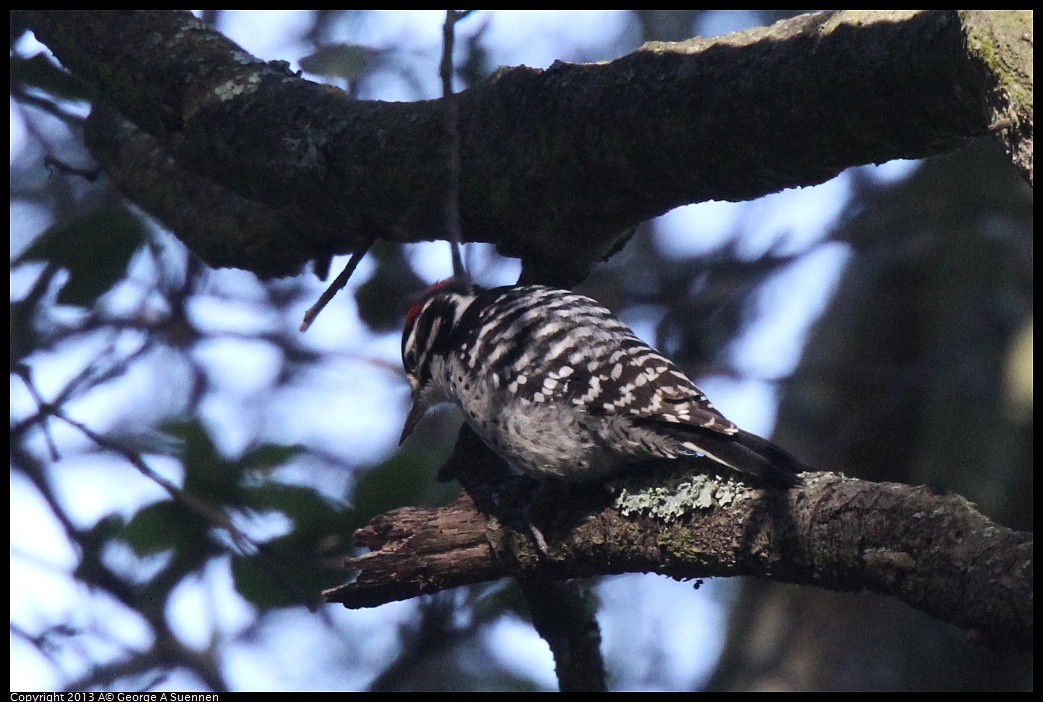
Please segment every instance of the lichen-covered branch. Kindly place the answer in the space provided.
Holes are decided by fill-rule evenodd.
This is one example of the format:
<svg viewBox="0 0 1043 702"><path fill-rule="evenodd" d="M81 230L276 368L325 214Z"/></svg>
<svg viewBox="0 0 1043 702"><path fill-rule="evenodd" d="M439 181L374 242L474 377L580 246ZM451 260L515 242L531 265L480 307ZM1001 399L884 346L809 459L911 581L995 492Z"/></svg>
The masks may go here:
<svg viewBox="0 0 1043 702"><path fill-rule="evenodd" d="M817 473L803 487L784 492L758 490L723 479L696 481L684 516L657 487L635 498L631 487L623 498L589 486L568 495L569 510L532 508L517 480L464 495L447 507L436 508L409 507L389 512L356 533L356 543L371 552L347 560L348 567L360 570L353 582L326 592L327 598L351 608L366 607L508 576L535 576L558 579L650 571L680 579L750 575L844 591L868 590L887 594L1004 647L1026 647L1032 640L1032 536L993 524L959 496L938 494L928 488L868 482ZM545 553L537 543L536 532L546 541ZM657 518L651 509L674 516ZM654 504L669 505L665 512Z"/></svg>

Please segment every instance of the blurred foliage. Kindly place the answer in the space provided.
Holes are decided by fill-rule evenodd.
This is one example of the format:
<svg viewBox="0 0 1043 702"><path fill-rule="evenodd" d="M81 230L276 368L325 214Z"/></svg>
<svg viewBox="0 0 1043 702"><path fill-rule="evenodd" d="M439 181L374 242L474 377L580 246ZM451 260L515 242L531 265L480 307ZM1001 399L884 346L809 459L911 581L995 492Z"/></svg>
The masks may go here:
<svg viewBox="0 0 1043 702"><path fill-rule="evenodd" d="M404 300L409 300L421 293L426 286L410 267L401 246L380 242L373 245L367 255L369 260L376 263L376 269L367 281L356 288L355 297L360 317L365 324L375 331L392 331L398 329L404 318L405 306L398 303Z"/></svg>
<svg viewBox="0 0 1043 702"><path fill-rule="evenodd" d="M87 307L124 278L131 258L145 241L145 227L140 218L124 208L110 207L96 210L83 216L61 221L41 234L14 263L19 264L31 261L49 262L57 265L69 272L69 278L58 292L56 302L60 304Z"/></svg>
<svg viewBox="0 0 1043 702"><path fill-rule="evenodd" d="M323 45L313 53L299 59L298 63L302 70L319 76L350 79L360 76L373 61L379 59L379 52L364 46L344 43Z"/></svg>
<svg viewBox="0 0 1043 702"><path fill-rule="evenodd" d="M397 359L371 351L397 332L406 303L424 284L407 249L380 243L367 255L374 272L340 294L355 310L331 305L308 336L296 333L301 315L323 288L312 278L262 282L244 273L206 271L175 238L122 199L105 177L91 180L69 165L89 163L79 127L91 90L26 41L16 12L11 25L11 86L13 126L11 184L12 487L26 485L46 515L33 518L58 525L76 564L48 577L81 585L71 602L33 601L30 611L12 612L12 643L37 652L37 663L53 670L53 687L72 689L206 688L220 690L248 685L227 663L245 650L265 673L277 676L305 658L307 671L292 670L298 685L384 689L536 689L540 684L501 659L490 641L493 630L527 617L517 589L507 582L442 594L386 615L377 627L332 607L312 613L322 589L348 579L340 564L353 529L396 506L446 501L456 488L434 483L438 462L455 434L449 418L438 416L399 452L360 450L348 429L372 413L395 418L403 407L368 405L366 410L335 417L347 439L323 426L329 397L364 391L366 381L400 381ZM928 336L971 295L961 285L968 268L988 268L1019 283L1017 294L990 282L973 294L975 325L957 327L962 341L999 348L1032 324L1021 290L1031 289L1031 243L1023 238L1025 196L999 177L994 156L974 155L959 171L946 165L885 189L858 178L846 225L809 250L742 255L747 220L715 252L681 258L661 251L650 222L582 288L628 319L651 320L659 345L692 375L744 379L732 363L731 346L757 320L764 279L818 247L841 244L862 255L903 253L908 266L881 288L891 304L870 295L864 307L834 302L834 325L816 330L836 357L779 382L785 416L812 428L823 417L867 427L873 437L846 462L819 452L822 466L889 466L898 434L864 421L857 394L835 396L838 368L872 379L879 387L909 389L868 371L894 369L904 336L884 337L911 298L919 305L911 329ZM331 78L360 98L379 98L382 79L425 99L437 78L437 62L401 37L384 47L367 41L367 30L380 18L363 11L317 11L295 37L303 70ZM626 30L561 52L599 60L631 51L643 41L684 39L712 25L712 11L635 11ZM965 456L988 440L991 423L965 425L974 396L938 394L928 403L885 391L870 413L950 422ZM671 677L662 660L672 643L632 632L625 652L607 652L617 685L650 689L697 684ZM858 623L835 617L835 639L880 675L863 685L900 688L922 683L888 678L892 659L920 660L914 649L864 651ZM458 79L470 84L494 70L487 15L478 12L457 45ZM130 509L107 503L104 515L87 518L72 480L78 466L106 461L90 478L99 494L150 494ZM988 490L1014 514L1025 515L1011 495L1031 500L1031 477L1020 464L993 465ZM178 599L192 587L208 602L189 627L211 632L202 648L174 634ZM784 426L784 444L813 452L842 449L845 425L823 423L816 443ZM980 369L978 362L918 340L920 352L944 368ZM1022 679L1020 662L1005 682L975 668L969 657L952 657L990 687L1016 687ZM219 614L233 596L224 582L231 582L249 621L231 625ZM919 382L915 390L953 387L952 377L925 379L913 365L898 377ZM853 309L877 311L880 325L830 337L842 323L868 319ZM937 294L929 302L906 295L916 276L931 276ZM870 366L849 365L853 340L878 355ZM939 465L889 478L947 481ZM247 369L229 378L209 356L219 351ZM36 553L14 546L11 567L38 568ZM145 623L146 644L125 644L128 621ZM928 257L917 245L935 254L954 248L948 265L927 272ZM1031 428L1031 401L1008 441L1016 445ZM772 610L760 621L795 622L800 605L787 614ZM958 486L973 496L978 462ZM736 689L763 684L756 673L732 681ZM939 230L905 237L901 233L937 221ZM221 10L203 14L219 29L229 20ZM978 378L985 385L1005 370L1000 362ZM844 291L863 296L850 267ZM902 455L929 450L905 437ZM734 644L751 650L761 642L751 635ZM100 614L111 600L119 603L120 616ZM12 544L31 543L36 534L12 535ZM841 673L821 686L846 687ZM762 13L764 24L793 13ZM251 357L272 359L262 373ZM743 671L775 668L756 660ZM935 445L953 438L927 431ZM886 228L896 240L872 240ZM799 642L778 657L803 650Z"/></svg>
<svg viewBox="0 0 1043 702"><path fill-rule="evenodd" d="M998 145L984 141L957 153L924 161L908 178L896 183L879 183L858 172L851 176L856 195L829 237L847 246L851 257L826 310L811 329L803 356L781 404L775 438L816 465L871 480L923 484L962 495L997 522L1022 530L1032 530L1032 415L1006 412L1008 388L1004 381L1012 348L1032 322L1032 196ZM744 583L738 593L724 658L708 689L748 689L758 681L788 687L798 681L812 689L1031 689L1032 655L1007 655L970 644L966 633L882 596ZM786 678L786 666L752 679L749 672L764 657L789 660L795 647L816 663L814 672ZM765 618L789 622L771 635L759 637Z"/></svg>

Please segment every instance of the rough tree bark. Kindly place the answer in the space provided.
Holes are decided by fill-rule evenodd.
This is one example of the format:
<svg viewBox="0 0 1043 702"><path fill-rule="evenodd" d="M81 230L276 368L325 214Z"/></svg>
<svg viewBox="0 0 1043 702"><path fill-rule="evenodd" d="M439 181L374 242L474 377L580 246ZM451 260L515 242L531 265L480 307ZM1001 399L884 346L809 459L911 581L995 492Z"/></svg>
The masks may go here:
<svg viewBox="0 0 1043 702"><path fill-rule="evenodd" d="M722 37L648 46L607 64L504 69L458 96L462 165L460 210L463 240L495 243L503 254L521 257L542 283L573 283L636 224L683 204L711 200L747 200L785 188L821 183L851 166L948 152L993 129L1004 137L1026 175L1031 172L1031 14L883 11L816 13ZM283 64L254 58L188 13L30 11L26 22L66 67L88 83L131 124L117 128L101 110L89 128L93 153L132 198L161 221L172 223L187 245L212 265L245 268L265 277L296 274L308 260L353 251L370 240L415 241L442 238L443 139L440 101L393 103L357 101L339 90L296 77ZM231 201L219 211L239 213L252 204L259 213L212 217L222 193ZM275 218L279 226L249 226Z"/></svg>

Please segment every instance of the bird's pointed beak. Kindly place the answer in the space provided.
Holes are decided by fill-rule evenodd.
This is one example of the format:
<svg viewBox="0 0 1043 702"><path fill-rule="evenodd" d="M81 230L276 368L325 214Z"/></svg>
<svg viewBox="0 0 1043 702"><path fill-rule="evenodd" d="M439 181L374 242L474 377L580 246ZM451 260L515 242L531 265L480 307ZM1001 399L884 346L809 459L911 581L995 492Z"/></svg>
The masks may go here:
<svg viewBox="0 0 1043 702"><path fill-rule="evenodd" d="M412 387L412 395L411 406L405 422L399 442L399 446L410 436L418 423L426 413L428 408L422 400L420 390L417 385L410 376L410 383Z"/></svg>

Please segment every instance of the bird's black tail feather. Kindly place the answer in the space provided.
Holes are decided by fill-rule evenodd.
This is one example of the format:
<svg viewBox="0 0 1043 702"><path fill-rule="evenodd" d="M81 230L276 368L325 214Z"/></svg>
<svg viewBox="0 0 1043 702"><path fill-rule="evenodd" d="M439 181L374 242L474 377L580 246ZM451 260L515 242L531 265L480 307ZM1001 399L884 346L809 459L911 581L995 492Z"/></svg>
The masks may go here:
<svg viewBox="0 0 1043 702"><path fill-rule="evenodd" d="M706 429L695 429L684 433L686 438L697 445L702 453L713 459L738 471L752 475L775 484L790 487L801 484L802 480L796 475L811 468L775 444L756 435L740 429L737 433L730 435Z"/></svg>

